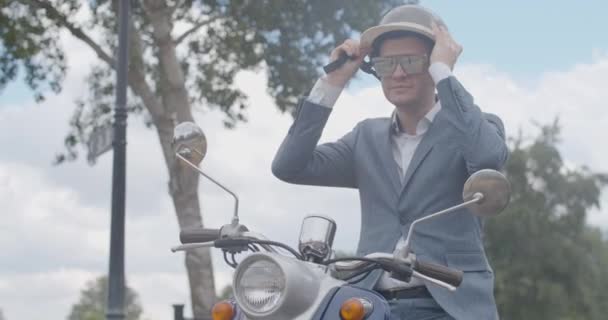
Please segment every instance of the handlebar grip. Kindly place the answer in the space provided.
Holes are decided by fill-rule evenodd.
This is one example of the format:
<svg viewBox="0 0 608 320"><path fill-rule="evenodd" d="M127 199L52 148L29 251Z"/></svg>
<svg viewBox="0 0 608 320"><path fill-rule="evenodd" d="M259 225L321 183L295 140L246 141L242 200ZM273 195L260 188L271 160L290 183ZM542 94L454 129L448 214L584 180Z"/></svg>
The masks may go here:
<svg viewBox="0 0 608 320"><path fill-rule="evenodd" d="M218 229L192 228L194 229L185 229L180 232L180 241L182 244L195 243L214 241L218 239L220 235L220 230Z"/></svg>
<svg viewBox="0 0 608 320"><path fill-rule="evenodd" d="M457 288L461 283L463 279L463 272L459 270L454 269L441 265L429 262L419 261L417 260L414 265L414 270L422 274L449 284Z"/></svg>
<svg viewBox="0 0 608 320"><path fill-rule="evenodd" d="M324 66L323 68L326 74L328 74L338 69L345 64L350 57L346 54L342 52L339 57L339 58L332 62Z"/></svg>

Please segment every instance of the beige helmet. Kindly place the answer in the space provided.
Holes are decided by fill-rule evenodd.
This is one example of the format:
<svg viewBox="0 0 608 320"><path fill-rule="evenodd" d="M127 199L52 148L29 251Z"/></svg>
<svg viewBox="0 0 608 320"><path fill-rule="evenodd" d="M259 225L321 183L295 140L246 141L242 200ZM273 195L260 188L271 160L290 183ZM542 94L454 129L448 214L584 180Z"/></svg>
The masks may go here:
<svg viewBox="0 0 608 320"><path fill-rule="evenodd" d="M435 14L429 10L419 5L402 5L391 10L384 16L379 25L370 28L363 32L360 41L361 48L371 47L374 41L382 34L387 32L400 30L414 32L431 39L434 43L435 39L432 29L432 23L433 19L439 25L445 25L445 23Z"/></svg>

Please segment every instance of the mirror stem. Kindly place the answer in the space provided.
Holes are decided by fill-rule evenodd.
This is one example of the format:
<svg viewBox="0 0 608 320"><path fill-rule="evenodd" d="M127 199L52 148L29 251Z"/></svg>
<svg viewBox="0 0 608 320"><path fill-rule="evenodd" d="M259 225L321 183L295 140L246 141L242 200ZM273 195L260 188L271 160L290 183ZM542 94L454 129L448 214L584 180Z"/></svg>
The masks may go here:
<svg viewBox="0 0 608 320"><path fill-rule="evenodd" d="M471 199L463 203L427 216L416 220L410 225L403 249L401 250L402 254L400 253L397 255L400 257L407 258L409 254L410 240L413 232L414 226L418 223L432 218L441 215L445 214L470 205L482 201L484 197L483 194L478 192L472 195Z"/></svg>
<svg viewBox="0 0 608 320"><path fill-rule="evenodd" d="M196 171L227 192L234 198L235 202L233 219L232 220L232 225L238 225L239 220L238 215L238 208L239 200L236 194L203 172L199 167L195 165L187 159L177 152L176 155L179 159L183 161L191 167L195 169Z"/></svg>

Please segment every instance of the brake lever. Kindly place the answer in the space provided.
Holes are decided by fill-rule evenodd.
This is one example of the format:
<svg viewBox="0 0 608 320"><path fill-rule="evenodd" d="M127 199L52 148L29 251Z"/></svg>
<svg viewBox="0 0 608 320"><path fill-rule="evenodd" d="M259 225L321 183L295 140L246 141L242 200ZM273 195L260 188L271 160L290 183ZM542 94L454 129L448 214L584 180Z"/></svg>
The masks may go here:
<svg viewBox="0 0 608 320"><path fill-rule="evenodd" d="M451 285L440 280L435 279L424 275L412 269L412 276L416 277L422 280L427 281L445 288L449 290L450 291L455 291L457 288Z"/></svg>
<svg viewBox="0 0 608 320"><path fill-rule="evenodd" d="M209 241L210 242L184 244L170 248L172 252L183 251L185 251L198 248L212 247L215 245L215 241Z"/></svg>

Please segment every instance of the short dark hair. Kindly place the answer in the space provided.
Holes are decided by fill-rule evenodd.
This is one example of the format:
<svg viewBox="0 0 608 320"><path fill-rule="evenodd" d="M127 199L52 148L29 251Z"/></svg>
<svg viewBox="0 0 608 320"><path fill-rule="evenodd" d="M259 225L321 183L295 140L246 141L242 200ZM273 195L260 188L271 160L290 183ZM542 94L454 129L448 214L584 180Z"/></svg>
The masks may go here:
<svg viewBox="0 0 608 320"><path fill-rule="evenodd" d="M429 55L430 54L435 44L433 40L429 38L418 33L402 30L394 30L382 34L375 39L372 44L372 50L370 54L370 58L376 57L380 55L380 49L384 41L394 39L409 37L413 37L423 41L427 47Z"/></svg>

